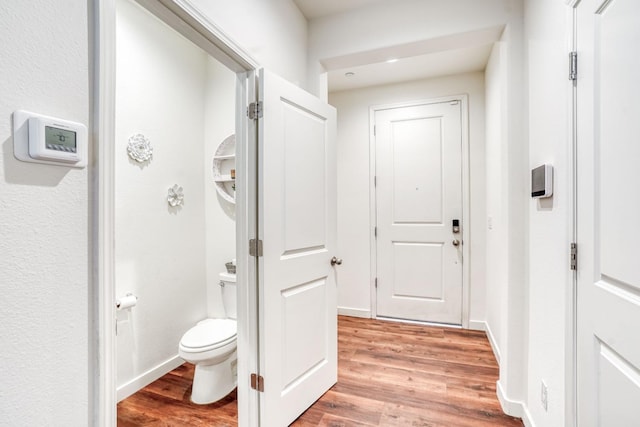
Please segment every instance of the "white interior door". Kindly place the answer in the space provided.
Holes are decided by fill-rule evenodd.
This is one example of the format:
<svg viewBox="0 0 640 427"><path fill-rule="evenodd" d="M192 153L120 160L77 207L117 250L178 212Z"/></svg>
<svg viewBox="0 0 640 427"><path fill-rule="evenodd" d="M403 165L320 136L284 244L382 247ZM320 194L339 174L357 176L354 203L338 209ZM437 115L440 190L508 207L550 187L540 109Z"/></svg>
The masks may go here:
<svg viewBox="0 0 640 427"><path fill-rule="evenodd" d="M463 239L462 206L462 141L460 100L386 109L375 111L376 164L377 268L377 316L455 324L460 325L462 321L462 243ZM459 232L453 229L453 220L459 220Z"/></svg>
<svg viewBox="0 0 640 427"><path fill-rule="evenodd" d="M275 75L262 71L259 85L264 114L259 123L259 233L263 242L263 254L260 270L259 332L260 372L264 379L264 390L260 401L261 425L281 427L292 422L337 381L337 310L335 273L331 263L336 247L336 113L334 108Z"/></svg>
<svg viewBox="0 0 640 427"><path fill-rule="evenodd" d="M640 66L640 56L633 52L640 43L640 3L636 0L582 0L577 8L578 81L578 296L577 308L578 324L578 426L637 426L640 422L640 271L638 265L638 243L640 239L640 193L637 188L640 181L640 144L637 139L640 134L640 92L636 73Z"/></svg>

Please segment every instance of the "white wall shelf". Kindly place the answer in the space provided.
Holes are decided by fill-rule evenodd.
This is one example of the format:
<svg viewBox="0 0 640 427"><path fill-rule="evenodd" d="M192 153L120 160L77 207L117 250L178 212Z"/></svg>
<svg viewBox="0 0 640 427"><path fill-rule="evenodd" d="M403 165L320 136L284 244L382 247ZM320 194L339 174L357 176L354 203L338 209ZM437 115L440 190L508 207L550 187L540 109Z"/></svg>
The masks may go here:
<svg viewBox="0 0 640 427"><path fill-rule="evenodd" d="M223 182L221 183L228 182L235 182L235 179L230 177L230 175L226 175L222 176L214 177L214 182Z"/></svg>
<svg viewBox="0 0 640 427"><path fill-rule="evenodd" d="M223 199L232 204L235 204L235 178L232 178L231 171L235 169L235 135L230 135L221 142L214 153L212 169L213 173L213 179L218 193Z"/></svg>

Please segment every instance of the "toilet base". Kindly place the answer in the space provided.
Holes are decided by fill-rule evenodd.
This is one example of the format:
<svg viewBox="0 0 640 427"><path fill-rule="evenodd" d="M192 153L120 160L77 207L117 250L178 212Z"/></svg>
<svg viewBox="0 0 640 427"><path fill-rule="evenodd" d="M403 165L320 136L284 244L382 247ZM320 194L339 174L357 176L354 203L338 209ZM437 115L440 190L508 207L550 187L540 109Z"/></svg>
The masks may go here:
<svg viewBox="0 0 640 427"><path fill-rule="evenodd" d="M192 388L191 401L196 404L206 404L213 403L223 398L232 391L237 385L237 362L236 351L224 361L220 363L211 365L196 364Z"/></svg>

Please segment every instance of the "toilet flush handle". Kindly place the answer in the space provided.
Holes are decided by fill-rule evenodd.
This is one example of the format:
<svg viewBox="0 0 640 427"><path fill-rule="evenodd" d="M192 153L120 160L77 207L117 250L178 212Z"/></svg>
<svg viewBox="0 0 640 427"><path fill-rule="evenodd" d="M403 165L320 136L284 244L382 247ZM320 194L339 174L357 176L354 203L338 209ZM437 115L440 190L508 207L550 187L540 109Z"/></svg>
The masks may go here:
<svg viewBox="0 0 640 427"><path fill-rule="evenodd" d="M331 260L331 264L332 266L337 265L341 265L342 263L342 259L338 258L334 256Z"/></svg>

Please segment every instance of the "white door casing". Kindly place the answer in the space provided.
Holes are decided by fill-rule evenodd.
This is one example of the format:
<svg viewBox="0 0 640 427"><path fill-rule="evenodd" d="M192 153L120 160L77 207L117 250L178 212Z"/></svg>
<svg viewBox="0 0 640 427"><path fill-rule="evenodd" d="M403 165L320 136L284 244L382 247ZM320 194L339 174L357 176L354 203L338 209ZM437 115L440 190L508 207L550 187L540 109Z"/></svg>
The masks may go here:
<svg viewBox="0 0 640 427"><path fill-rule="evenodd" d="M640 66L640 57L631 51L640 43L640 3L634 0L582 0L577 7L577 46L579 70L577 84L578 204L577 339L577 426L636 426L640 419L640 342L638 331L640 324L640 273L637 244L640 240L640 193L636 190L640 179L640 145L637 141L640 130L640 105L638 101L637 71Z"/></svg>
<svg viewBox="0 0 640 427"><path fill-rule="evenodd" d="M462 157L461 100L446 101L376 110L375 115L376 186L377 316L462 325L462 287L463 283L462 254L464 232L462 194ZM454 234L452 224L453 219L459 220L459 232Z"/></svg>
<svg viewBox="0 0 640 427"><path fill-rule="evenodd" d="M264 391L261 395L261 426L285 426L292 422L337 381L337 311L335 271L330 262L335 255L337 234L336 185L336 112L334 108L281 78L261 70L259 89L265 116L259 120L259 235L263 242L263 256L260 260L259 275L259 326L260 372L264 379Z"/></svg>

